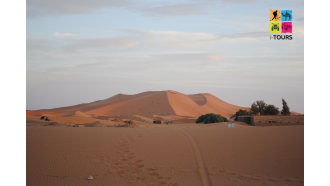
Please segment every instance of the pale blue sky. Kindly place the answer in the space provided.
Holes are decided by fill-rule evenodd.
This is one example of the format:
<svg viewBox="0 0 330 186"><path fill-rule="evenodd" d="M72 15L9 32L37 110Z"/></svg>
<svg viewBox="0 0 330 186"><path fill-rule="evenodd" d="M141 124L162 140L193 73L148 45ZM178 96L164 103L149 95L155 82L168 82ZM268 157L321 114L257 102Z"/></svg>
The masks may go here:
<svg viewBox="0 0 330 186"><path fill-rule="evenodd" d="M304 41L303 36L304 6L302 0L283 1L233 0L149 1L123 0L27 0L27 109L51 108L104 99L119 93L133 94L151 90L174 90L189 94L193 93L208 92L228 102L243 106L249 106L253 101L261 99L271 104L281 107L281 98L285 98L292 110L300 112L304 111ZM293 9L293 41L279 41L269 40L269 9Z"/></svg>

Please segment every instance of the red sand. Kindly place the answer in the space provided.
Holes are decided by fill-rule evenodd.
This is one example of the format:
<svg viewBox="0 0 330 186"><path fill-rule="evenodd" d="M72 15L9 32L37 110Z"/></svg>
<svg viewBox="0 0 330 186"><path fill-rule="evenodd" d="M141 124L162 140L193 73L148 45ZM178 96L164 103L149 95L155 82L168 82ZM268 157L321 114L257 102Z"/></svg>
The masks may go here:
<svg viewBox="0 0 330 186"><path fill-rule="evenodd" d="M162 125L144 124L150 128L116 128L96 127L82 128L46 126L27 126L27 185L171 185L193 186L202 185L275 185L304 185L304 126L268 127L254 127L237 124L235 128L227 128L225 123L205 125L201 124ZM86 180L89 175L93 176L94 180Z"/></svg>

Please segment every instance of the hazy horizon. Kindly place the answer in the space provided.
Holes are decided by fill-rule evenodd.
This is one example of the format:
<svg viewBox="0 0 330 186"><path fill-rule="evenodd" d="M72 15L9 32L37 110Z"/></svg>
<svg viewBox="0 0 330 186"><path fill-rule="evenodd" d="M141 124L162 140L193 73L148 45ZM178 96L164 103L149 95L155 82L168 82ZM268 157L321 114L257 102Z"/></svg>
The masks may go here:
<svg viewBox="0 0 330 186"><path fill-rule="evenodd" d="M27 0L27 109L31 110L61 107L105 99L117 94L135 94L147 91L174 90L185 94L210 93L231 104L249 107L253 101L262 100L269 104L273 104L280 108L282 97L286 100L291 110L304 113L304 0L286 1L233 0L149 1L125 0L121 1L109 0L92 1L64 0L53 1L49 0ZM269 40L269 9L293 9L293 41L279 41Z"/></svg>

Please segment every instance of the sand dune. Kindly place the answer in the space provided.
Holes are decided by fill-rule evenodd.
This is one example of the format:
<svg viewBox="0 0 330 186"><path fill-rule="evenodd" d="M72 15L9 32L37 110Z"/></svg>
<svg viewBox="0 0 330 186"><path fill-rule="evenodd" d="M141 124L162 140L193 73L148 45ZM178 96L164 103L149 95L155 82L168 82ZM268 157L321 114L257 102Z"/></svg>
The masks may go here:
<svg viewBox="0 0 330 186"><path fill-rule="evenodd" d="M64 115L87 116L85 117L94 116L119 116L123 115L130 116L137 115L151 118L156 115L161 116L172 116L193 117L197 117L202 114L209 113L217 113L229 118L233 114L242 107L230 104L210 94L205 93L201 94L187 95L179 92L168 90L170 91L150 91L141 93L134 95L129 95L119 94L104 100L103 100L71 106L52 109L47 109L35 111L29 111L27 115L33 115L45 113L58 113Z"/></svg>
<svg viewBox="0 0 330 186"><path fill-rule="evenodd" d="M139 115L151 117L154 115L176 115L168 101L167 96L167 92L160 92L151 92L142 96L140 95L132 96L125 100L119 102L95 109L86 112L90 114L101 115Z"/></svg>

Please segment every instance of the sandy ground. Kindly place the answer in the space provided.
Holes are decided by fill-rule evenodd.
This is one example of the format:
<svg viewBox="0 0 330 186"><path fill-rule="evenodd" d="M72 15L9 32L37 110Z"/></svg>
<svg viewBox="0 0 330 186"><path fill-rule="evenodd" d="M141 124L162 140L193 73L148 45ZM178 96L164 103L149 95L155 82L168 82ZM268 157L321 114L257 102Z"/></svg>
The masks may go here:
<svg viewBox="0 0 330 186"><path fill-rule="evenodd" d="M80 127L27 125L27 185L112 185L116 186L127 185L179 185L184 186L211 185L215 186L222 185L250 185L257 186L272 185L276 186L283 185L304 185L304 126L256 127L238 125L234 128L230 128L224 123L207 125L201 124L174 124L166 126L148 124L138 126L138 128ZM92 180L86 179L91 175L95 178Z"/></svg>

